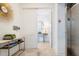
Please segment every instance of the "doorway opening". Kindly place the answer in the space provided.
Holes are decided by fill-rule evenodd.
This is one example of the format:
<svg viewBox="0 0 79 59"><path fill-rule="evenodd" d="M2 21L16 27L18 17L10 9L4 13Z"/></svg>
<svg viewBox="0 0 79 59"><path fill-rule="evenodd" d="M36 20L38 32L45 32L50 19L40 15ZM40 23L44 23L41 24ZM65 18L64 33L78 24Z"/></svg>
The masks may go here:
<svg viewBox="0 0 79 59"><path fill-rule="evenodd" d="M37 29L38 35L37 33L38 39L37 37L38 43L38 44L41 43L46 43L50 46L48 47L51 47L51 9L37 9Z"/></svg>
<svg viewBox="0 0 79 59"><path fill-rule="evenodd" d="M23 17L23 22L22 26L23 24L23 30L24 34L25 35L27 39L26 39L25 43L26 47L25 45L26 51L26 52L29 51L29 53L25 53L25 55L33 53L31 54L35 55L33 54L38 55L48 55L46 56L51 55L52 55L52 54L51 50L52 52L51 44L52 40L51 42L51 15L52 9L50 8L24 8L22 9ZM23 23L24 24L25 24L24 26Z"/></svg>

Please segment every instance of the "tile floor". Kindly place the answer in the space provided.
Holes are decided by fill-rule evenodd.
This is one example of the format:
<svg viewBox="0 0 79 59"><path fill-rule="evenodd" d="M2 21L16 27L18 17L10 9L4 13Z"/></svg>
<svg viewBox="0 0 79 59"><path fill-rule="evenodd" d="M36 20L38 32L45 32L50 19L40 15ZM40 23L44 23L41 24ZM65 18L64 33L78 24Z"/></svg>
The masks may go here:
<svg viewBox="0 0 79 59"><path fill-rule="evenodd" d="M38 48L30 49L25 50L20 56L53 56L54 54L52 47L51 49L50 46L48 42L42 43L42 42L38 44Z"/></svg>

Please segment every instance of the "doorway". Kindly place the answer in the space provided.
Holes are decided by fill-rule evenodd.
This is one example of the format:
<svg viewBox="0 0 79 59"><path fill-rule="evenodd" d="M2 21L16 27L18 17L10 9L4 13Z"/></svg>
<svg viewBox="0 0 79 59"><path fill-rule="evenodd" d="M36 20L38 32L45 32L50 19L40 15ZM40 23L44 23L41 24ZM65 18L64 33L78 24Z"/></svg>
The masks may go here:
<svg viewBox="0 0 79 59"><path fill-rule="evenodd" d="M34 54L37 53L37 55L51 55L52 51L51 53L51 11L53 11L49 8L23 8L22 11L23 17L22 15L23 19L22 17L23 20L22 23L23 21L22 28L23 26L22 30L24 34L26 39L25 38L25 43L26 47L25 45L26 50L28 50L33 51L30 49L33 49Z"/></svg>
<svg viewBox="0 0 79 59"><path fill-rule="evenodd" d="M38 38L38 43L45 43L49 44L49 47L51 47L51 9L37 9L37 26Z"/></svg>

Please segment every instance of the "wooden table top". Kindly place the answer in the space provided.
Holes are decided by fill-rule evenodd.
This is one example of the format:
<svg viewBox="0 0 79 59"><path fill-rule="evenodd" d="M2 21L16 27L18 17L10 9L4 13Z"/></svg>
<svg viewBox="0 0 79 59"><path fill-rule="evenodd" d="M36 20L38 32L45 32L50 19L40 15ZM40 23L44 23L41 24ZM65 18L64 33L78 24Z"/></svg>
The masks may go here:
<svg viewBox="0 0 79 59"><path fill-rule="evenodd" d="M0 40L0 44L7 43L11 41L12 40Z"/></svg>

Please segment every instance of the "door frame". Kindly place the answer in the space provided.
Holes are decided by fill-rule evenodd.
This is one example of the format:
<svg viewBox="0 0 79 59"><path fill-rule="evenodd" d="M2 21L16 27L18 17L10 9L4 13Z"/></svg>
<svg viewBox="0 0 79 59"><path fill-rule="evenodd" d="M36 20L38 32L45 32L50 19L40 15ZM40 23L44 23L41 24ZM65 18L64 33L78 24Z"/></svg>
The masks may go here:
<svg viewBox="0 0 79 59"><path fill-rule="evenodd" d="M39 8L21 8L21 11L25 9L36 9L34 10L39 9L50 9L51 11L51 42L49 43L51 48L53 47L52 43L53 45L52 34L52 8L41 8L37 7Z"/></svg>

